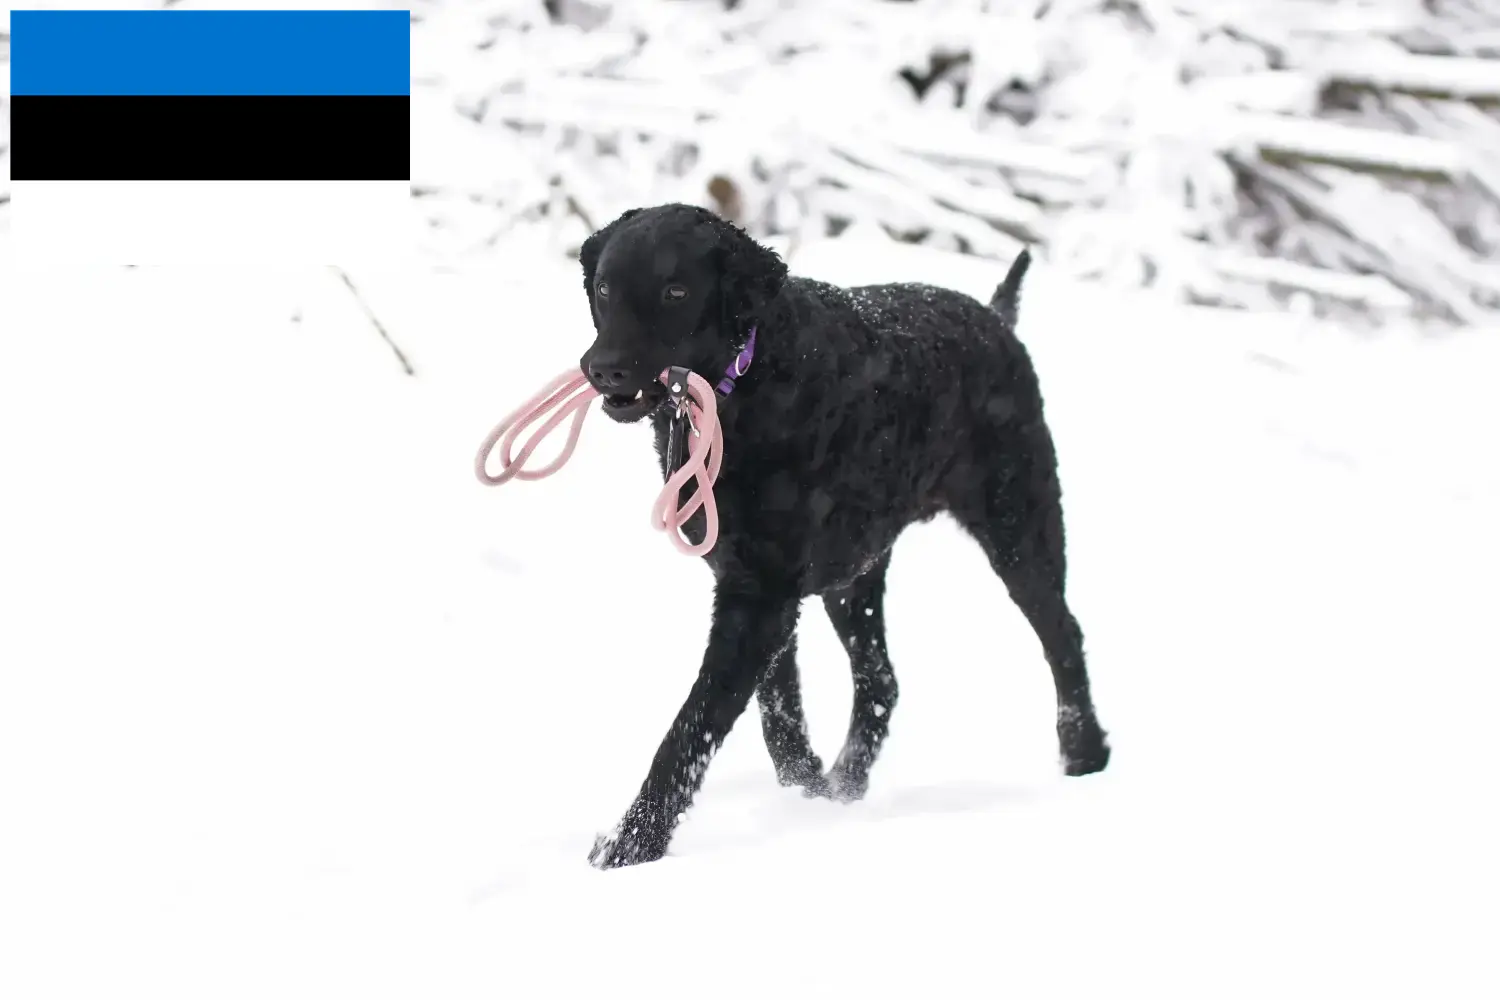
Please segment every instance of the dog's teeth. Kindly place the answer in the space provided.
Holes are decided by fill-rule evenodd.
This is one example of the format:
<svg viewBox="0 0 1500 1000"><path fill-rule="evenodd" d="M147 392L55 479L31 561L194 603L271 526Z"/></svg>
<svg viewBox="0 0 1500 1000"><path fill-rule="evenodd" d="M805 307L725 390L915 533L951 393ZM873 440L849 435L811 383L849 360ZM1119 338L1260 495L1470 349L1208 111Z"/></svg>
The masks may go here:
<svg viewBox="0 0 1500 1000"><path fill-rule="evenodd" d="M643 390L638 390L636 394L634 395L633 400L640 400L643 394Z"/></svg>

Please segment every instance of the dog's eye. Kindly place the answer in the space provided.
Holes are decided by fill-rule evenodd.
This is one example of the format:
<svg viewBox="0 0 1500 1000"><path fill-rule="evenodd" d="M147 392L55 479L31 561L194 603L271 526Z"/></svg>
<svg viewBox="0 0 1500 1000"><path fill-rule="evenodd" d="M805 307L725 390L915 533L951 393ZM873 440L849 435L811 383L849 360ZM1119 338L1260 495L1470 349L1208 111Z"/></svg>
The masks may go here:
<svg viewBox="0 0 1500 1000"><path fill-rule="evenodd" d="M596 287L596 291L599 298L603 299L607 299L609 295L609 285L605 282L599 282Z"/></svg>
<svg viewBox="0 0 1500 1000"><path fill-rule="evenodd" d="M663 299L666 301L680 301L686 298L688 295L687 289L683 286L674 284L666 287L663 293Z"/></svg>

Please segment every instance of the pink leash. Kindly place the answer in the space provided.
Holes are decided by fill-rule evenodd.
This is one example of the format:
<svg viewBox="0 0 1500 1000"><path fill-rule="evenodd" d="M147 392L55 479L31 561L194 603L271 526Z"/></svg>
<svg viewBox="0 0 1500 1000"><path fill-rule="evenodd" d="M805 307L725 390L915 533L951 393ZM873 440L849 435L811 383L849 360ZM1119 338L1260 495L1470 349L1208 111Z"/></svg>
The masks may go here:
<svg viewBox="0 0 1500 1000"><path fill-rule="evenodd" d="M536 481L554 474L569 460L577 442L589 404L599 395L583 374L569 371L560 375L494 428L485 439L475 459L475 475L486 485L497 486L514 479ZM712 491L720 470L722 455L722 436L713 388L700 376L690 371L683 404L688 407L692 430L688 439L688 457L683 466L668 479L652 508L651 521L654 528L668 532L681 553L699 557L712 549L717 540L718 514ZM561 453L551 464L535 470L524 468L538 444L571 415L572 423ZM706 528L704 541L694 547L681 534L680 527L701 507L705 510ZM512 453L516 441L522 431L551 412L551 416L523 445L518 455ZM675 507L679 492L691 479L697 479L697 489L683 507ZM499 443L501 472L492 476L487 470L488 456ZM665 370L660 377L665 385L670 374Z"/></svg>

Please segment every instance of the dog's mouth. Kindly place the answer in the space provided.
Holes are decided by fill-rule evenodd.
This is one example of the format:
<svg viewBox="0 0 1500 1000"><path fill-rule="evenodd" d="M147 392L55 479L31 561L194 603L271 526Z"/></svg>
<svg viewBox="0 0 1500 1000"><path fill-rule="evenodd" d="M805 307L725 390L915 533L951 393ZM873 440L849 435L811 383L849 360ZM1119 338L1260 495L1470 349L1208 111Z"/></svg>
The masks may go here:
<svg viewBox="0 0 1500 1000"><path fill-rule="evenodd" d="M620 422L633 422L651 414L667 397L667 389L659 382L654 380L633 395L604 394L602 398L602 409L610 417Z"/></svg>

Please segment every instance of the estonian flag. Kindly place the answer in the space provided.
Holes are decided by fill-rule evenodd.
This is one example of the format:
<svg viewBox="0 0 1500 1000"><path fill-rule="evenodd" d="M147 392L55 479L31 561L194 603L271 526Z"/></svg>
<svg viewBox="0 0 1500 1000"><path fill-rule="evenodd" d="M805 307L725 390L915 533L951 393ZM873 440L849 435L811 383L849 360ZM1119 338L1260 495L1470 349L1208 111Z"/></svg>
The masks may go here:
<svg viewBox="0 0 1500 1000"><path fill-rule="evenodd" d="M218 249L320 258L343 247L364 254L371 240L399 244L406 233L380 232L381 224L402 228L408 208L410 167L410 21L406 10L352 11L267 10L263 11L15 11L11 14L13 207L17 251L26 254L28 237L37 237L66 253L56 231L61 224L71 241L99 242L160 257L201 257Z"/></svg>

